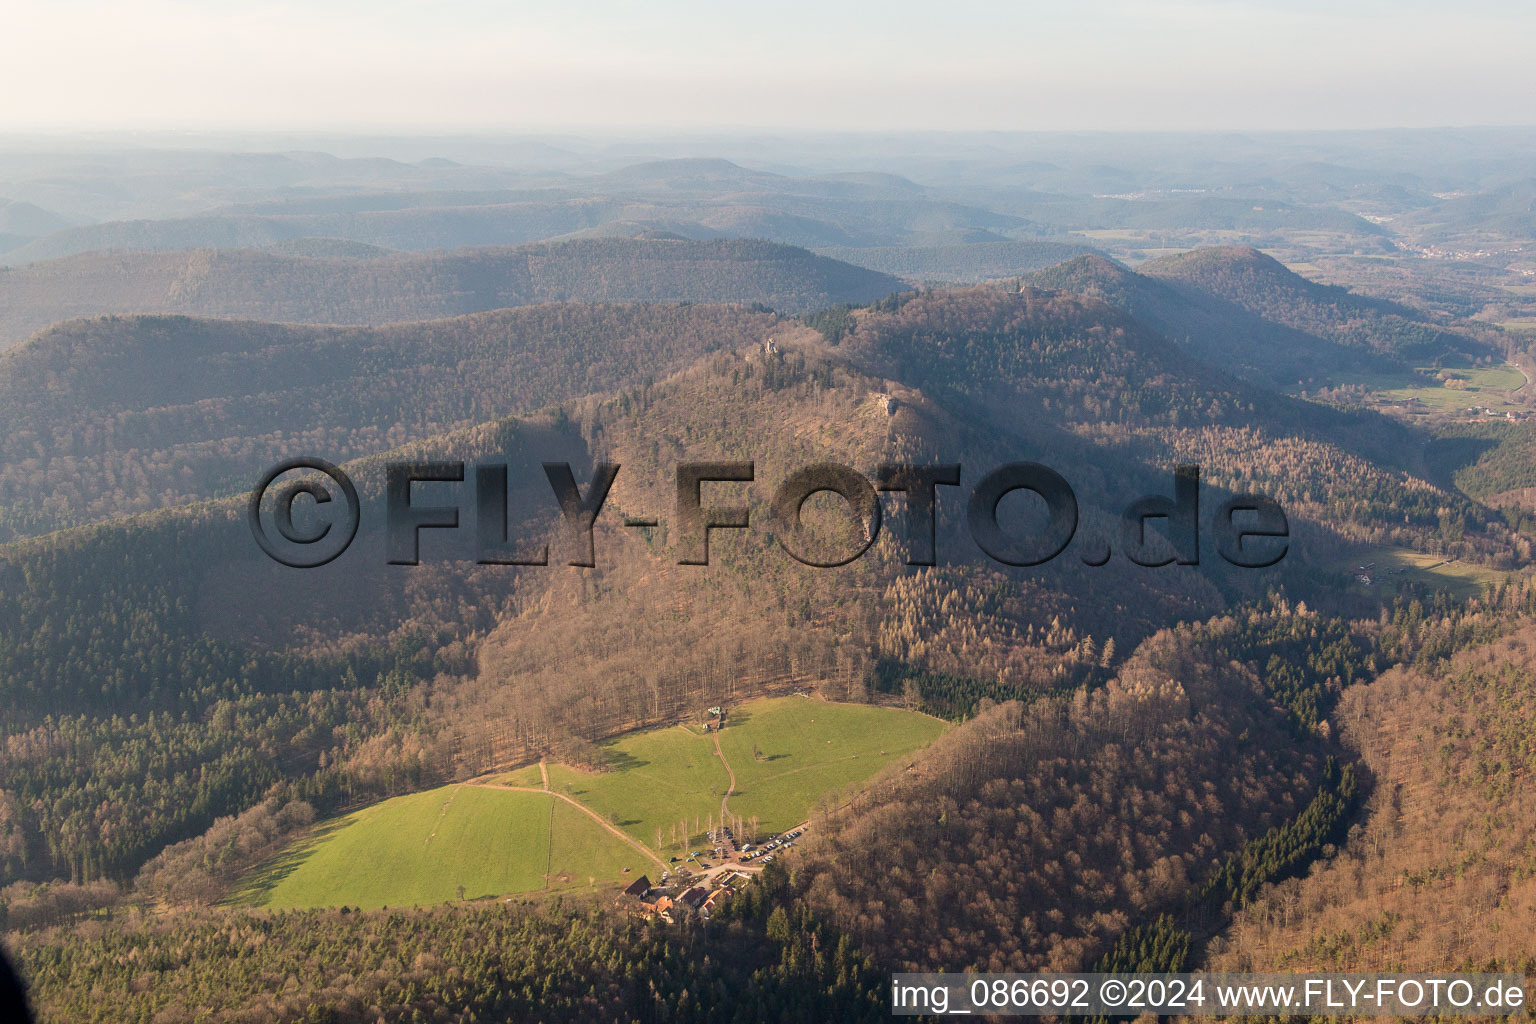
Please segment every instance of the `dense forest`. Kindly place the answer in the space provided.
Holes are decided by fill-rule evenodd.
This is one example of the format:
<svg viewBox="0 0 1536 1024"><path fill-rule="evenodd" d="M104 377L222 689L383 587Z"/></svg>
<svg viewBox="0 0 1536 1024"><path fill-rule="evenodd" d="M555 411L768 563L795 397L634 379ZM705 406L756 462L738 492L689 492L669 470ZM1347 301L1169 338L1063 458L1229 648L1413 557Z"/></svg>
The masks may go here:
<svg viewBox="0 0 1536 1024"><path fill-rule="evenodd" d="M1533 908L1530 820L1532 633L1526 622L1511 622L1496 639L1444 647L1344 693L1337 714L1346 742L1358 747L1369 771L1382 781L1339 855L1309 874L1266 888L1212 948L1214 963L1223 970L1424 970L1451 965L1528 972L1536 960L1527 925Z"/></svg>
<svg viewBox="0 0 1536 1024"><path fill-rule="evenodd" d="M1218 863L1299 813L1325 773L1316 740L1289 741L1264 700L1262 676L1222 666L1219 647L1194 634L1161 634L1144 644L1102 688L990 707L927 753L916 765L861 794L851 811L830 817L799 875L809 903L903 970L922 963L991 971L1085 970L1124 929L1169 910Z"/></svg>
<svg viewBox="0 0 1536 1024"><path fill-rule="evenodd" d="M481 904L458 908L362 913L340 910L268 914L207 911L127 929L118 922L81 924L68 945L26 941L17 950L39 1006L47 1018L83 1022L281 1021L285 1024L318 1024L450 1022L454 1024L529 1019L556 1022L748 1022L762 1019L876 1021L888 1016L881 996L886 977L850 941L799 909L790 913L773 895L771 879L762 898L741 900L728 921L674 927L626 921L596 907ZM106 990L118 995L109 1001L95 997Z"/></svg>
<svg viewBox="0 0 1536 1024"><path fill-rule="evenodd" d="M583 744L731 696L809 685L836 699L892 699L960 719L982 704L1100 685L1163 621L1206 618L1275 584L1339 586L1338 572L1305 551L1279 575L1154 573L1120 559L1091 570L1069 558L1031 573L1006 573L980 556L964 533L957 502L940 498L942 566L908 572L900 516L866 557L838 570L809 570L785 557L767 528L721 538L709 573L676 566L676 540L664 526L643 534L600 522L597 570L508 572L446 557L410 573L388 571L378 553L378 457L354 465L373 522L346 560L309 576L302 595L249 542L237 499L12 545L0 604L15 627L0 638L0 718L11 732L5 754L16 830L8 877L129 878L157 851L272 796L311 801L318 810L535 757L556 745ZM288 415L343 428L363 408L391 417L407 401L423 434L581 383L561 375L572 344L603 347L607 390L541 417L498 419L393 450L511 459L521 541L552 528L553 509L535 462L558 452L583 467L609 460L624 467L609 501L625 514L670 515L673 465L688 458L754 460L759 479L743 489L755 521L763 523L773 488L793 467L846 459L870 473L880 462L950 458L985 467L1037 451L1082 452L1072 472L1086 524L1108 524L1133 486L1155 493L1168 487L1164 459L1210 457L1208 481L1234 490L1271 488L1321 545L1390 529L1414 545L1479 554L1516 544L1502 520L1372 457L1398 427L1330 411L1307 417L1293 403L1193 369L1169 345L1101 306L1043 293L977 289L891 300L850 314L855 326L839 343L770 316L721 307L544 307L424 325L409 335L400 329L308 329L144 318L39 340L11 354L16 444L89 451L121 468L123 443L162 459L168 477L199 488L198 467L231 465L222 438L253 433L271 458L293 440L274 428ZM1274 678L1279 700L1310 727L1327 715L1329 696L1285 669L1298 654L1271 651L1256 668ZM675 348L722 346L673 377L651 381L644 355L671 328ZM174 382L134 368L147 355L188 370L203 389L129 431L135 406L155 410L176 399ZM996 380L1067 417L1043 424L975 392L970 380ZM1081 430L1112 414L1135 443L1104 443ZM321 362L336 347L350 373L320 386ZM1328 661L1353 658L1348 641L1308 670L1353 678ZM23 392L23 382L72 374L68 390ZM1331 418L1357 452L1348 455L1321 438ZM385 419L353 444L408 432ZM1443 536L1446 507L1463 509L1459 536ZM80 496L86 509L123 499L111 491ZM637 608L670 609L663 623L635 618ZM22 460L14 480L36 482L38 466ZM341 598L360 585L375 596L364 606ZM140 775L166 787L120 790ZM295 378L309 382L293 394L269 389ZM454 352L462 377L433 352ZM747 335L727 348L722 329ZM1264 426L1228 425L1240 413ZM416 373L389 372L409 358Z"/></svg>

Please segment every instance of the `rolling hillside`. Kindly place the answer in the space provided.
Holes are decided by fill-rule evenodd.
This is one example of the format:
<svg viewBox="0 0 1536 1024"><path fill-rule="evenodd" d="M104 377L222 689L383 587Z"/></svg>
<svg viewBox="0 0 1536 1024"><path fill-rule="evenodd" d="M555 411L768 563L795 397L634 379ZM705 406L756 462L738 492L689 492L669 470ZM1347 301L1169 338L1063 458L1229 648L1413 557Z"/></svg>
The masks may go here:
<svg viewBox="0 0 1536 1024"><path fill-rule="evenodd" d="M0 642L0 723L37 738L6 753L2 767L17 801L15 870L126 873L165 843L183 840L283 785L332 807L346 796L382 798L550 754L579 764L604 737L670 720L687 708L810 687L835 700L860 699L879 688L956 719L995 702L1101 681L1116 665L1106 650L1134 647L1170 619L1200 620L1279 585L1338 601L1348 543L1390 541L1479 560L1516 545L1502 523L1395 463L1400 426L1263 393L1192 361L1178 347L1104 305L1041 292L977 288L927 294L858 311L837 346L805 326L722 307L542 307L397 329L308 329L141 319L130 333L42 338L12 353L13 407L63 438L42 451L97 451L99 476L84 455L41 461L35 426L12 430L14 484L36 480L45 464L81 501L159 507L171 487L206 496L221 482L235 497L17 543L0 548L0 613L13 625ZM969 486L988 468L1033 456L1059 468L1077 492L1082 526L1067 555L1038 570L1011 571L985 558L963 528L963 491L940 493L939 565L915 572L898 514L867 555L840 569L812 570L788 559L764 522L774 488L794 469L830 459L870 472L883 461L961 462ZM1148 570L1120 556L1093 568L1093 543L1120 545L1116 516L1132 496L1167 493L1169 465L1198 460L1213 504L1222 490L1266 490L1284 504L1296 535L1295 555L1273 572ZM382 460L389 458L505 458L510 464L511 546L551 542L551 565L526 569L474 563L473 530L424 536L421 567L388 566L382 539ZM268 461L296 449L347 457L365 512L357 543L338 561L296 577L255 550L239 496ZM677 461L753 459L758 478L737 490L755 526L715 536L709 569L681 565L673 517ZM568 459L582 481L600 461L622 465L594 538L598 567L575 572L539 460ZM154 775L176 800L117 799L133 830L83 823L50 850L41 837L94 807L133 773ZM610 387L535 416L499 415L537 388L581 396L567 357L587 344ZM671 351L684 367L663 380L647 380L655 351ZM177 744L177 760L144 764L145 744ZM619 525L626 514L660 518L644 532Z"/></svg>
<svg viewBox="0 0 1536 1024"><path fill-rule="evenodd" d="M449 126L400 138L318 131L7 134L0 142L0 941L44 1024L399 1024L888 1022L892 971L1536 971L1536 368L1535 129L1135 133L966 131L967 108L943 131L467 134ZM811 102L828 119L888 26L832 17L764 29L778 73L731 93L732 49L699 48L716 92L691 100L759 115L770 103ZM640 106L686 85L687 61L655 61L644 43L704 39L720 19L669 35L665 10L570 24L584 54L629 43L634 65L557 97L547 116L615 84ZM539 76L495 26L369 8L360 48L427 33L465 71ZM1039 564L1043 494L978 487L1018 464L1041 464L1071 487L1057 553ZM869 123L945 115L919 82L870 94ZM1266 117L1325 82L1342 113L1353 101L1323 52L1306 81L1279 80ZM262 472L295 455L335 462L349 487L292 474L250 506ZM146 36L113 41L143 71L110 100L131 105L181 65L142 59ZM1225 503L1238 494L1275 498L1286 529L1232 539L1256 518ZM857 478L845 494L784 490L796 473L832 462ZM1419 61L1368 89L1367 106L1438 85ZM206 73L177 102L209 105L222 87L217 46L191 54ZM427 81L402 111L469 88L486 104L506 97L450 75ZM371 71L402 81L440 66L394 46ZM708 530L688 515L687 463L739 464L698 485ZM292 37L299 73L351 10ZM891 466L942 468L931 507ZM519 46L557 56L563 26L545 17ZM984 49L1032 21L1028 14L980 21ZM192 11L178 30L270 26ZM1090 17L1079 66L1112 60ZM345 87L314 96L312 118L357 97ZM291 567L308 532L325 565ZM300 92L279 86L254 97L273 110ZM1399 42L1386 15L1359 31ZM400 529L401 496L428 519ZM1244 568L1233 551L1284 558Z"/></svg>
<svg viewBox="0 0 1536 1024"><path fill-rule="evenodd" d="M303 327L171 317L128 317L77 321L55 327L0 358L0 511L0 537L235 492L295 443L295 423L305 446L349 459L449 430L654 380L712 351L750 348L794 328L775 316L715 306L549 305L405 325L365 328ZM1261 429L1271 423L1280 434L1322 437L1370 460L1394 464L1401 453L1400 429L1380 417L1349 417L1258 391L1208 364L1190 364L1183 351L1139 322L1096 302L982 289L939 292L892 308L855 313L858 329L829 355L837 363L853 358L866 373L942 397L959 383L1020 436L1070 450L1085 443L1077 431L1021 414L1020 395L1076 422L1109 410L1151 446L1142 456L1164 457L1170 448L1166 425ZM1156 291L1156 283L1132 276L1125 280Z"/></svg>
<svg viewBox="0 0 1536 1024"><path fill-rule="evenodd" d="M1035 424L1016 396L1105 403L1130 394L1124 424L1142 431L1236 398L1230 388L1194 395L1170 366L1178 351L1101 308L978 289L862 312L856 333L831 349L813 332L764 315L699 307L544 307L403 330L240 327L211 337L197 322L142 320L136 334L76 338L91 360L40 339L14 352L41 388L12 373L22 411L76 437L53 451L97 445L102 466L125 467L139 437L143 470L98 476L60 459L49 468L77 487L82 503L135 500L156 508L168 487L209 488L245 458L253 474L225 485L238 494L269 459L293 453L292 422L312 425L300 448L342 459L348 443L377 453L349 464L365 501L363 530L347 556L302 578L263 557L251 541L240 498L107 523L4 547L0 611L13 626L0 645L0 722L39 738L5 754L4 773L19 802L25 871L131 872L161 845L186 839L282 785L332 804L347 795L385 797L551 752L568 760L611 734L668 720L687 707L807 687L841 700L866 697L882 662L916 666L917 677L888 681L895 693L959 718L981 704L1102 677L1106 637L1133 646L1167 616L1202 617L1222 607L1224 589L1265 585L1265 574L1150 573L1122 558L1095 570L1071 556L1040 572L1010 574L985 560L966 536L955 496L941 496L941 564L929 573L905 570L905 533L893 524L870 555L838 570L811 570L788 559L763 523L774 487L793 469L828 459L871 469L893 459L962 461L971 482L986 468L1040 452L1074 478L1086 526L1102 529L1130 496L1167 489L1166 446L1147 464L1118 439L1079 434L1079 418ZM547 536L555 513L538 461L567 458L583 480L600 460L623 466L596 534L599 569L573 573L558 534L550 567L526 570L462 561L473 533L427 538L421 567L388 566L382 549L381 452L394 457L508 458L515 546ZM678 460L754 459L759 479L742 490L758 528L717 538L712 568L680 567L672 517ZM567 379L539 360L582 341L610 359L612 388L547 415L495 417L529 387L561 388ZM50 851L41 839L138 772L179 794L164 804L119 800L134 829L82 826ZM665 380L646 382L645 347L689 343L684 327L718 345L734 323L739 345L703 356ZM957 352L1012 383L994 402L956 388ZM137 435L73 424L111 379L121 384L101 424L134 424ZM426 434L431 417L492 416L449 433ZM646 533L619 526L621 514L658 515L664 527ZM1400 481L1394 470L1344 474L1351 486ZM175 742L180 758L147 766L140 750ZM36 480L35 456L18 448L14 481ZM538 344L515 350L508 327L537 328ZM410 374L394 367L390 338L409 343ZM42 738L58 729L93 736L86 746ZM936 359L917 355L942 335L954 339ZM945 611L960 600L978 609L962 620ZM483 338L459 335L479 323L500 328ZM260 388L303 379L314 391ZM856 367L877 361L894 371L885 378ZM420 418L399 426L401 407L420 409ZM390 445L408 429L424 431L418 440ZM328 343L356 355L324 359ZM1128 340L1096 356L1122 330Z"/></svg>
<svg viewBox="0 0 1536 1024"><path fill-rule="evenodd" d="M272 251L227 250L157 253L92 253L0 271L0 350L60 320L106 314L169 313L285 322L370 325L433 319L546 302L732 302L765 305L791 315L842 303L864 304L905 287L899 279L789 247L765 242L608 239L425 254L386 254L367 258L321 257Z"/></svg>
<svg viewBox="0 0 1536 1024"><path fill-rule="evenodd" d="M1477 194L1453 196L1425 206L1405 218L1423 240L1443 244L1477 244L1478 237L1490 234L1499 239L1524 240L1536 235L1536 178L1527 177Z"/></svg>
<svg viewBox="0 0 1536 1024"><path fill-rule="evenodd" d="M1325 856L1359 791L1329 717L1346 685L1467 630L1450 601L1410 582L1399 607L1350 582L1347 555L1368 541L1474 560L1530 548L1492 515L1416 472L1412 431L1389 420L1291 399L1192 357L1188 348L1102 301L1029 287L969 287L903 295L800 323L731 306L548 305L388 328L318 328L151 317L74 321L4 355L14 427L5 465L17 487L50 470L105 521L0 547L0 807L7 914L29 923L139 900L213 918L207 894L317 815L326 825L248 884L276 907L398 904L550 890L570 896L636 871L642 845L668 863L722 807L775 828L850 784L875 794L818 824L790 874L767 871L743 913L834 949L877 948L888 965L954 960L1016 969L1089 967L1175 910L1211 915ZM807 463L961 462L968 487L990 466L1040 459L1071 479L1082 525L1064 559L1018 570L986 560L963 527L964 490L940 492L937 566L913 567L900 503L866 556L838 569L814 570L788 559L764 522L775 485ZM1271 572L1093 562L1129 499L1168 491L1171 464L1199 461L1208 503L1239 489L1274 493L1290 515L1296 554ZM358 542L333 564L298 575L255 551L233 471L297 449L345 458L365 502ZM387 565L381 533L382 463L399 458L507 461L510 547L550 546L548 566L476 564L468 487L433 490L459 507L465 530L423 536L421 566ZM711 486L710 503L745 505L751 528L714 534L709 567L679 564L675 465L688 459L755 461L754 481ZM901 703L962 723L922 757L906 756L925 736L877 737L861 703L847 721L800 721L752 700L805 690L833 701ZM582 482L604 461L623 467L594 531L595 567L576 567L539 461L568 459ZM715 703L747 710L714 748L673 723ZM935 933L928 907L955 904L979 925L964 934ZM1295 825L1319 799L1330 812L1317 836ZM27 964L47 959L49 938L27 931ZM523 766L548 760L552 793Z"/></svg>
<svg viewBox="0 0 1536 1024"><path fill-rule="evenodd" d="M609 736L674 720L688 709L805 689L846 702L878 690L957 720L986 705L1103 683L1129 651L1171 620L1200 621L1280 587L1318 602L1350 605L1342 567L1350 544L1370 540L1484 560L1519 544L1500 521L1399 465L1404 427L1271 394L1191 359L1182 348L1105 304L1055 293L978 287L894 298L854 312L836 344L803 325L733 307L543 306L393 328L309 328L157 318L79 321L8 353L12 486L36 485L45 466L84 509L157 508L225 487L235 497L66 531L0 547L0 727L32 738L0 753L5 812L15 823L0 860L14 876L128 877L165 845L187 840L277 791L327 810L414 792L538 757L590 766ZM870 473L883 461L961 462L968 487L988 468L1031 457L1058 468L1076 490L1082 527L1065 556L1039 569L1010 570L984 557L963 527L964 490L939 494L938 565L913 570L899 509L866 556L836 570L811 569L789 560L765 524L773 489L794 469L830 460ZM1295 536L1295 556L1268 573L1208 565L1151 570L1124 559L1116 516L1135 495L1167 493L1170 465L1197 460L1210 504L1225 490L1263 490L1283 502ZM475 565L474 530L424 535L422 566L387 565L380 508L384 457L507 460L511 547L551 544L549 566ZM301 578L255 550L239 496L266 463L297 448L348 462L363 499L363 528L344 557ZM715 534L709 568L679 565L674 471L679 460L753 459L755 481L719 490L748 506L753 528ZM575 571L539 461L568 459L583 482L600 461L622 466L594 535L597 567ZM742 776L742 799L765 819L806 794L755 761ZM513 416L550 394L568 394L558 409ZM1117 557L1095 568L1094 542L1111 544ZM642 531L620 525L629 514L661 519ZM679 369L651 380L660 352ZM469 510L467 486L448 493Z"/></svg>

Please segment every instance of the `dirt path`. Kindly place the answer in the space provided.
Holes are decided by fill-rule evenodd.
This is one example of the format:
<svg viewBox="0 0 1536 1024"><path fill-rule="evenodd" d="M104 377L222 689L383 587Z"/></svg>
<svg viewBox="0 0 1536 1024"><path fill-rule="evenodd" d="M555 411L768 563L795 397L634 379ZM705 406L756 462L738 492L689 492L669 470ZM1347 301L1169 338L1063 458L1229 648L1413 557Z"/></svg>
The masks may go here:
<svg viewBox="0 0 1536 1024"><path fill-rule="evenodd" d="M605 819L590 808L564 794L551 790L532 787L524 787L493 783L480 783L481 788L520 792L545 793L565 802L578 809L616 837L632 847L654 863L662 871L670 871L670 867L641 843L625 832Z"/></svg>
<svg viewBox="0 0 1536 1024"><path fill-rule="evenodd" d="M728 774L728 788L721 801L721 826L725 827L730 818L730 813L728 807L728 800L735 788L735 779L733 769L726 758L720 744L718 729L713 735L715 751L717 756L724 766Z"/></svg>
<svg viewBox="0 0 1536 1024"><path fill-rule="evenodd" d="M1521 374L1524 379L1524 383L1509 393L1511 395L1519 393L1531 384L1531 377L1525 368L1518 359L1512 359L1511 363Z"/></svg>
<svg viewBox="0 0 1536 1024"><path fill-rule="evenodd" d="M546 847L546 866L544 875L545 881L545 891L550 891L553 874L553 866L552 862L554 843L554 812L556 805L552 799L550 806L548 825L550 840Z"/></svg>
<svg viewBox="0 0 1536 1024"><path fill-rule="evenodd" d="M450 806L454 799L458 794L460 786L455 786L448 796L446 800L440 805L439 816L426 840L424 845L429 845L436 835L438 826L446 815Z"/></svg>
<svg viewBox="0 0 1536 1024"><path fill-rule="evenodd" d="M546 791L550 789L550 783L548 770L546 762L542 757L539 762L539 766L541 774L543 787Z"/></svg>

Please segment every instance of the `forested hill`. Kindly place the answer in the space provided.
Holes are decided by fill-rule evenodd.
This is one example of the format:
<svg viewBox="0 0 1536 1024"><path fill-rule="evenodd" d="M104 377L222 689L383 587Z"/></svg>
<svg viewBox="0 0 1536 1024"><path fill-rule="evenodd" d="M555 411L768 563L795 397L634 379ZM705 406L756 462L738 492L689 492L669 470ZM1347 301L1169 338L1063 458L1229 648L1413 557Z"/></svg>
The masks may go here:
<svg viewBox="0 0 1536 1024"><path fill-rule="evenodd" d="M1303 402L1242 381L1101 302L1055 292L982 286L897 297L864 310L815 318L825 334L838 338L838 350L871 373L895 378L962 407L985 409L994 431L1007 431L1020 451L1051 462L1082 459L1088 465L1103 465L1105 450L1116 450L1146 464L1200 463L1205 479L1245 491L1260 490L1285 504L1289 514L1327 522L1331 529L1375 536L1390 528L1411 527L1414 533L1437 530L1442 508L1471 522L1487 522L1493 513L1427 481L1413 430L1378 414Z"/></svg>
<svg viewBox="0 0 1536 1024"><path fill-rule="evenodd" d="M1368 350L1410 360L1431 360L1452 353L1482 355L1486 347L1470 336L1425 319L1415 311L1393 303L1357 295L1344 288L1319 284L1296 274L1271 257L1249 246L1198 249L1149 261L1138 268L1139 273L1163 280L1182 292L1220 301L1273 322Z"/></svg>
<svg viewBox="0 0 1536 1024"><path fill-rule="evenodd" d="M1331 320L1310 325L1323 333L1292 326L1281 309L1253 309L1220 291L1225 277L1215 270L1242 259L1247 250L1221 250L1212 258L1175 264L1156 261L1149 265L1154 273L1138 273L1099 255L1087 254L1035 273L1027 279L1031 285L1095 298L1117 307L1189 349L1197 357L1237 375L1276 386L1293 386L1300 382L1324 381L1341 372L1379 370L1393 365L1389 358L1348 344L1335 337ZM1294 292L1318 288L1276 263L1267 270ZM1189 287L1180 287L1180 278L1156 276L1156 270L1190 269L1190 264L1211 271L1197 276ZM1266 265L1275 261L1256 253Z"/></svg>
<svg viewBox="0 0 1536 1024"><path fill-rule="evenodd" d="M850 314L838 347L853 360L875 371L936 392L957 392L991 405L993 415L1029 434L1039 425L1055 430L1070 424L1091 432L1138 431L1153 437L1168 428L1240 426L1285 434L1309 434L1325 424L1330 442L1363 444L1375 460L1392 462L1392 447L1379 439L1401 442L1403 428L1379 416L1361 416L1305 404L1242 380L1223 361L1198 359L1144 322L1094 298L1035 289L980 286L894 297Z"/></svg>
<svg viewBox="0 0 1536 1024"><path fill-rule="evenodd" d="M399 253L370 258L315 258L285 252L235 249L164 252L94 252L0 271L0 349L65 318L113 313L174 313L300 323L373 324L431 319L550 301L759 303L792 314L837 304L869 302L906 287L895 277L784 245L754 240L619 239L611 238L423 253ZM314 246L300 252L328 251Z"/></svg>
<svg viewBox="0 0 1536 1024"><path fill-rule="evenodd" d="M795 327L780 317L735 306L554 304L386 327L309 327L160 316L104 318L60 324L0 358L0 536L10 537L236 491L297 444L344 460L454 428L642 384L684 367L709 351L755 348ZM1159 466L1181 457L1250 482L1267 480L1309 502L1359 492L1362 521L1376 520L1383 503L1406 502L1393 518L1457 499L1413 480L1421 468L1404 462L1406 428L1373 414L1339 412L1258 389L1190 355L1141 323L1101 303L1046 293L986 287L932 292L840 314L851 328L834 348L839 359L926 392L984 406L991 423L1042 447L1091 444L1094 434L1136 447L1135 459ZM1333 453L1310 463L1309 481L1283 469L1290 457L1272 449L1283 442ZM1380 472L1397 482L1361 493Z"/></svg>
<svg viewBox="0 0 1536 1024"><path fill-rule="evenodd" d="M301 448L338 460L376 452L466 423L481 422L655 379L714 349L760 345L782 320L740 307L606 304L554 304L384 327L317 327L165 316L111 317L67 322L0 356L0 538L203 498L247 487L266 465Z"/></svg>

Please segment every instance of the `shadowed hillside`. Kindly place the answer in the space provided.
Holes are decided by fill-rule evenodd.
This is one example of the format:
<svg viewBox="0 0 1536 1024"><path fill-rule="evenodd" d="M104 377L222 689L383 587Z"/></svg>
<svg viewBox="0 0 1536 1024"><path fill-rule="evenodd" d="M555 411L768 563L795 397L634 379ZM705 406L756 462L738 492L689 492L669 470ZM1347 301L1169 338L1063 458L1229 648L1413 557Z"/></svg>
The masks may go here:
<svg viewBox="0 0 1536 1024"><path fill-rule="evenodd" d="M1138 273L1097 255L1085 255L1031 275L1028 282L1035 287L1057 289L1102 300L1156 329L1170 339L1183 344L1202 360L1243 377L1286 387L1306 382L1325 381L1338 372L1399 368L1394 361L1341 343L1330 335L1319 336L1256 313L1217 292L1198 287L1180 287L1178 279L1156 276L1160 261L1147 264L1155 273ZM1281 267L1282 276L1295 276Z"/></svg>
<svg viewBox="0 0 1536 1024"><path fill-rule="evenodd" d="M542 305L415 324L378 327L307 327L175 317L111 317L65 323L0 356L0 505L4 534L26 533L228 493L250 486L265 466L300 449L346 460L446 430L656 378L720 347L761 344L779 318L737 306Z"/></svg>
<svg viewBox="0 0 1536 1024"><path fill-rule="evenodd" d="M1349 345L1408 360L1429 359L1449 354L1486 355L1486 347L1471 337L1421 319L1417 312L1385 301L1355 295L1343 287L1314 284L1256 249L1244 247L1202 249L1150 261L1137 268L1141 274L1162 279L1180 291L1216 298L1267 320Z"/></svg>

